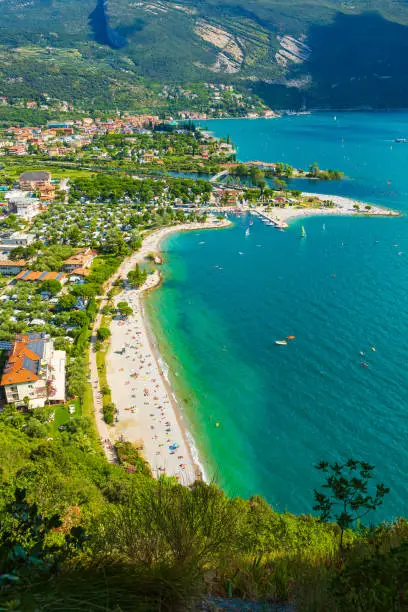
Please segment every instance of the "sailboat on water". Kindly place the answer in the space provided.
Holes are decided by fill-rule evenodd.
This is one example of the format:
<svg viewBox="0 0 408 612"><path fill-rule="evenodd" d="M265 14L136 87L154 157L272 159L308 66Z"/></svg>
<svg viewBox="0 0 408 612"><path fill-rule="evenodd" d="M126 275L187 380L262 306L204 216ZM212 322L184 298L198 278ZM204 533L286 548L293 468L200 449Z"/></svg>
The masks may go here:
<svg viewBox="0 0 408 612"><path fill-rule="evenodd" d="M304 238L307 236L306 231L303 225L301 228L301 237Z"/></svg>

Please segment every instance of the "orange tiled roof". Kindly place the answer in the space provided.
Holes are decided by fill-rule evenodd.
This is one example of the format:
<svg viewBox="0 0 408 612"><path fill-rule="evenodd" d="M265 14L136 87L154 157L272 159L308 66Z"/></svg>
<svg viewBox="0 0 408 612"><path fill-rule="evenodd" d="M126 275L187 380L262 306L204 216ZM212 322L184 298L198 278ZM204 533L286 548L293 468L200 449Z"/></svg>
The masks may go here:
<svg viewBox="0 0 408 612"><path fill-rule="evenodd" d="M0 260L0 267L23 267L27 265L27 262L23 260L19 260L15 261L5 259L7 260Z"/></svg>
<svg viewBox="0 0 408 612"><path fill-rule="evenodd" d="M87 248L75 254L68 259L66 261L64 265L75 265L78 267L83 267L89 260L91 258L97 255L97 253L91 249Z"/></svg>
<svg viewBox="0 0 408 612"><path fill-rule="evenodd" d="M38 272L35 271L23 270L15 278L15 280L31 281L35 282L39 281L52 280L56 280L60 281L65 280L66 274L61 272L46 272L42 271Z"/></svg>
<svg viewBox="0 0 408 612"><path fill-rule="evenodd" d="M91 272L89 269L85 268L78 267L78 268L73 269L71 273L73 275L85 276L89 276Z"/></svg>
<svg viewBox="0 0 408 612"><path fill-rule="evenodd" d="M38 363L40 361L40 357L29 348L24 341L24 335L22 341L18 341L13 344L12 350L3 372L3 373L0 383L1 386L8 385L25 383L40 380L40 377L32 371L24 366L25 359Z"/></svg>

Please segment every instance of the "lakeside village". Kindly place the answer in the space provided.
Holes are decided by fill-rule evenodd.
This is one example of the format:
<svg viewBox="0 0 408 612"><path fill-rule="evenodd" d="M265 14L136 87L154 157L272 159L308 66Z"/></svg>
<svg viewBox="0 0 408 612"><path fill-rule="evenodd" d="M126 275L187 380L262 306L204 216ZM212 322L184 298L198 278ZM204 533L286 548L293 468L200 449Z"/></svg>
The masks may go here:
<svg viewBox="0 0 408 612"><path fill-rule="evenodd" d="M93 389L105 423L111 425L118 421L118 411L108 384L106 356L112 322L127 320L133 309L125 300L118 301L114 298L125 289L146 286L162 262L157 251L149 252L133 268L123 271L123 262L140 249L143 239L153 231L179 224L217 225L217 218L224 219L226 211L238 213L250 210L279 227L287 225L278 212L329 212L337 209L335 202L290 189L290 177L304 177L313 180L341 179L341 173L332 170L322 171L313 163L306 172L283 164L267 164L257 161L242 164L237 162L234 146L229 139L219 139L193 125L163 124L154 116L130 116L109 121L77 120L40 127L7 127L0 134L0 349L0 406L4 415L24 414L24 422L18 421L29 436L51 438L68 427L74 420L93 413L88 357L92 335L98 374ZM365 212L376 213L367 206Z"/></svg>
<svg viewBox="0 0 408 612"><path fill-rule="evenodd" d="M204 82L190 87L184 87L180 85L165 85L155 91L157 97L155 105L156 112L160 113L160 119L168 121L177 120L205 120L211 118L225 118L234 117L255 119L260 118L272 119L281 115L270 108L256 95L250 95L244 91L238 91L232 84ZM0 91L0 106L2 116L18 116L20 121L39 119L41 115L50 117L63 117L67 115L81 117L89 113L78 105L79 101L74 105L70 102L53 97L46 93L42 93L34 99L3 95ZM95 115L106 115L108 111L94 111ZM124 112L123 116L131 114ZM285 113L291 114L289 110ZM155 112L150 108L151 113Z"/></svg>

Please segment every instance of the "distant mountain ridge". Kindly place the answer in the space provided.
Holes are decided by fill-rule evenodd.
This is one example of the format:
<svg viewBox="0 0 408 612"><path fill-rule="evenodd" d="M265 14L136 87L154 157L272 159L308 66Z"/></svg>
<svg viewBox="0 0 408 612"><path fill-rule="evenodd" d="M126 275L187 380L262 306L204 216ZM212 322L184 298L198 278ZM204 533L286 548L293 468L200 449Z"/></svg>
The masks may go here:
<svg viewBox="0 0 408 612"><path fill-rule="evenodd" d="M384 107L408 107L408 95L405 76L408 66L408 1L362 0L357 4L350 0L275 0L16 0L0 0L0 90L3 95L38 95L43 91L58 89L64 98L71 101L82 97L92 103L87 84L93 83L94 100L109 106L122 105L126 97L147 105L148 91L165 84L189 85L205 81L231 83L242 89L250 88L273 107L289 108L330 107L343 108L363 106Z"/></svg>

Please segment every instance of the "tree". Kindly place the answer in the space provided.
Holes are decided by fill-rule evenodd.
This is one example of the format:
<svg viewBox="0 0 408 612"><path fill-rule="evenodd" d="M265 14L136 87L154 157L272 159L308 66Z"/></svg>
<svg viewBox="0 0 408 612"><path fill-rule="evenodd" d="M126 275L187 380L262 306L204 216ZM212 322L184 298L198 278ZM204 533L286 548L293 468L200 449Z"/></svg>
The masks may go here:
<svg viewBox="0 0 408 612"><path fill-rule="evenodd" d="M75 305L77 300L76 297L70 294L65 294L67 295L62 295L59 299L57 306L57 310L71 310Z"/></svg>
<svg viewBox="0 0 408 612"><path fill-rule="evenodd" d="M86 369L84 360L82 356L76 359L73 359L68 363L67 368L67 392L70 397L79 396L81 399L85 391L86 385Z"/></svg>
<svg viewBox="0 0 408 612"><path fill-rule="evenodd" d="M11 251L9 256L11 260L31 259L33 257L38 254L38 249L33 245L29 245L31 246L25 247L21 246L17 247Z"/></svg>
<svg viewBox="0 0 408 612"><path fill-rule="evenodd" d="M260 188L261 192L261 196L263 196L265 189L267 186L267 184L265 180L260 180L258 183L258 187Z"/></svg>
<svg viewBox="0 0 408 612"><path fill-rule="evenodd" d="M73 527L58 540L49 537L50 534L60 530L63 525L63 521L57 513L47 518L41 514L36 503L27 502L26 491L22 489L16 489L12 500L7 503L4 508L2 536L0 544L0 556L2 563L0 578L0 582L3 588L3 596L10 595L9 586L37 582L40 577L48 578L58 574L63 563L76 556L81 551L86 539L85 533L81 527ZM9 604L14 607L13 602Z"/></svg>
<svg viewBox="0 0 408 612"><path fill-rule="evenodd" d="M53 296L57 295L61 290L62 286L60 282L58 280L52 279L50 280L46 280L42 283L41 288L42 291L50 293L52 297Z"/></svg>
<svg viewBox="0 0 408 612"><path fill-rule="evenodd" d="M139 250L142 245L142 239L139 233L134 231L130 234L129 239L129 246L134 250Z"/></svg>
<svg viewBox="0 0 408 612"><path fill-rule="evenodd" d="M140 266L137 262L135 269L128 272L127 278L130 284L138 288L142 286L146 280L147 276L147 271L145 270L141 270Z"/></svg>
<svg viewBox="0 0 408 612"><path fill-rule="evenodd" d="M33 438L42 438L47 436L48 430L46 425L36 418L32 417L29 420L27 425L24 430L27 435Z"/></svg>
<svg viewBox="0 0 408 612"><path fill-rule="evenodd" d="M328 494L314 490L316 504L312 508L319 513L321 520L325 522L335 520L341 530L340 543L340 548L343 548L343 536L345 530L351 528L353 523L360 520L383 503L383 498L390 490L382 484L375 484L375 492L372 496L368 491L368 483L371 478L374 467L367 463L349 459L346 463L342 464L337 463L331 464L322 460L315 468L327 475L326 483L322 485L324 489L329 490Z"/></svg>
<svg viewBox="0 0 408 612"><path fill-rule="evenodd" d="M89 298L93 298L98 295L99 291L99 287L96 285L88 282L80 285L76 285L72 288L71 293L74 296L85 298L85 297Z"/></svg>
<svg viewBox="0 0 408 612"><path fill-rule="evenodd" d="M72 246L77 246L80 242L82 237L81 232L78 226L76 225L70 228L67 233L67 239Z"/></svg>
<svg viewBox="0 0 408 612"><path fill-rule="evenodd" d="M52 408L48 406L43 406L45 407L39 407L34 409L33 415L39 422L43 423L47 423L50 417L52 410Z"/></svg>
<svg viewBox="0 0 408 612"><path fill-rule="evenodd" d="M274 183L274 187L277 189L281 190L287 186L287 183L283 180L276 178L275 177L273 181Z"/></svg>
<svg viewBox="0 0 408 612"><path fill-rule="evenodd" d="M309 172L308 174L313 177L317 177L319 173L319 166L317 162L313 162L309 167Z"/></svg>
<svg viewBox="0 0 408 612"><path fill-rule="evenodd" d="M126 317L131 315L133 312L132 308L129 306L127 302L123 301L124 302L120 302L117 304L117 308L119 312L121 315Z"/></svg>
<svg viewBox="0 0 408 612"><path fill-rule="evenodd" d="M113 424L114 420L114 416L116 408L114 403L110 402L103 406L103 411L104 419L107 424Z"/></svg>
<svg viewBox="0 0 408 612"><path fill-rule="evenodd" d="M97 336L99 340L103 342L104 341L108 338L110 337L111 333L109 329L105 327L100 327L97 331Z"/></svg>
<svg viewBox="0 0 408 612"><path fill-rule="evenodd" d="M128 247L124 241L122 233L115 229L111 229L106 236L104 243L102 245L103 250L107 253L117 256L123 256L128 255L129 251Z"/></svg>
<svg viewBox="0 0 408 612"><path fill-rule="evenodd" d="M70 325L79 326L77 327L82 327L89 324L89 320L87 315L86 312L82 311L74 311L69 314L69 318L68 321Z"/></svg>
<svg viewBox="0 0 408 612"><path fill-rule="evenodd" d="M179 209L178 211L177 209L176 217L177 221L181 222L185 222L185 214L183 210Z"/></svg>
<svg viewBox="0 0 408 612"><path fill-rule="evenodd" d="M140 218L138 215L132 214L129 219L128 222L128 223L134 230L140 223Z"/></svg>

